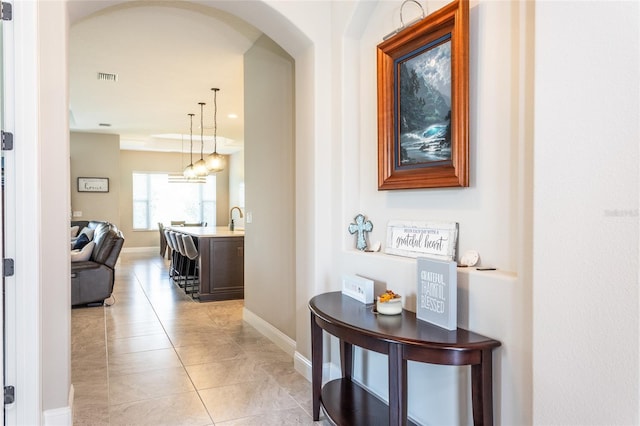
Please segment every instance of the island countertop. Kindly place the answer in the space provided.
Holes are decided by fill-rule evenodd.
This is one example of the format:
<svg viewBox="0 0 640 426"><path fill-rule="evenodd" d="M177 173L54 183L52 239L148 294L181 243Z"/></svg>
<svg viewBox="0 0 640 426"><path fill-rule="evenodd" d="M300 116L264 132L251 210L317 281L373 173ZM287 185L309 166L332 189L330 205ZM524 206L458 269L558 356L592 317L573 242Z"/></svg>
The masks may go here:
<svg viewBox="0 0 640 426"><path fill-rule="evenodd" d="M181 226L171 226L170 229L176 232L180 232L194 237L203 238L210 238L233 237L244 237L244 230L238 230L230 231L227 226L209 227L203 227Z"/></svg>

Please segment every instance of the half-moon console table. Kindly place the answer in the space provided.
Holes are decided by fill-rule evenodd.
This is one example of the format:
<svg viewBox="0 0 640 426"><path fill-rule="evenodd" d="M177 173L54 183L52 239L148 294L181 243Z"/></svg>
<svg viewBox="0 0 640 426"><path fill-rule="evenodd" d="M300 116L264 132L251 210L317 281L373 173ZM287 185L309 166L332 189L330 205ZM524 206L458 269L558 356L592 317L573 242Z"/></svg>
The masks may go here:
<svg viewBox="0 0 640 426"><path fill-rule="evenodd" d="M498 341L460 328L450 331L417 319L415 313L405 310L399 315L392 316L378 315L372 312L372 305L365 305L337 291L314 296L309 303L311 314L313 419L318 421L321 404L331 420L339 426L398 425L412 424L407 418L407 361L457 366L470 365L472 376L472 402L474 425L493 425L492 374L492 350L502 344ZM353 345L388 355L389 401L388 405L367 391L352 380L353 356ZM323 330L340 339L342 378L331 381L322 386L323 342Z"/></svg>

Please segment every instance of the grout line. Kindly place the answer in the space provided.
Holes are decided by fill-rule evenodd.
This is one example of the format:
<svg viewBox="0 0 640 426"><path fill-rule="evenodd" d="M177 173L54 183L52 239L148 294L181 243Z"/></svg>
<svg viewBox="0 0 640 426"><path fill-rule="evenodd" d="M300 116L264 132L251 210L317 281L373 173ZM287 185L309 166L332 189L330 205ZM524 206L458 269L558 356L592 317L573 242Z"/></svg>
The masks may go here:
<svg viewBox="0 0 640 426"><path fill-rule="evenodd" d="M103 317L104 328L105 350L106 369L107 391L107 419L109 426L111 423L111 417L110 419L111 411L111 404L110 381L109 356L109 346L108 331L106 309L108 308L103 305L102 309Z"/></svg>

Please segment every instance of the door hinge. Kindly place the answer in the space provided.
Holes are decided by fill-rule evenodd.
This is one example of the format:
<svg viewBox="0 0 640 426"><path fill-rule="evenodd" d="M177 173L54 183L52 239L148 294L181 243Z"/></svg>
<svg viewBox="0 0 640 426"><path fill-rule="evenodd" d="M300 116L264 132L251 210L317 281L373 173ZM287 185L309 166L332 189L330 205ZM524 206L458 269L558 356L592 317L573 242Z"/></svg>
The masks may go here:
<svg viewBox="0 0 640 426"><path fill-rule="evenodd" d="M11 3L1 2L0 12L0 16L2 20L11 21L12 19L12 5Z"/></svg>
<svg viewBox="0 0 640 426"><path fill-rule="evenodd" d="M1 133L2 149L4 151L9 151L13 150L13 134L9 132L2 131Z"/></svg>
<svg viewBox="0 0 640 426"><path fill-rule="evenodd" d="M4 389L4 403L5 405L13 403L15 400L15 390L14 386L5 386Z"/></svg>
<svg viewBox="0 0 640 426"><path fill-rule="evenodd" d="M14 260L10 258L7 258L3 259L3 276L5 277L9 277L14 275L15 271L14 264Z"/></svg>

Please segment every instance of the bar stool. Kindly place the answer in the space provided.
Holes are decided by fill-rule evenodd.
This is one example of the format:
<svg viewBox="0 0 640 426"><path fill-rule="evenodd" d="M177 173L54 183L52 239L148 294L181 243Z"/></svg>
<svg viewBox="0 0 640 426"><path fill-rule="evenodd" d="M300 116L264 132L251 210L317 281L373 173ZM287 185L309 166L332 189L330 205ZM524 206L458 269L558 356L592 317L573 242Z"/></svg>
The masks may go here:
<svg viewBox="0 0 640 426"><path fill-rule="evenodd" d="M197 294L199 290L199 272L197 259L199 256L199 252L193 239L192 236L183 234L181 236L183 242L184 254L187 260L186 276L186 280L184 289L186 294L190 294L193 298L198 298ZM191 284L191 288L189 288L189 279L190 275L192 279Z"/></svg>
<svg viewBox="0 0 640 426"><path fill-rule="evenodd" d="M169 259L170 259L169 276L172 280L175 273L175 263L176 261L174 257L176 256L176 249L175 244L170 235L171 231L167 229L164 229L164 233L167 244Z"/></svg>
<svg viewBox="0 0 640 426"><path fill-rule="evenodd" d="M181 281L182 277L180 268L182 261L182 257L178 243L177 232L169 230L169 239L172 245L172 257L171 276L174 282L180 286Z"/></svg>
<svg viewBox="0 0 640 426"><path fill-rule="evenodd" d="M178 283L179 287L184 288L186 284L187 274L185 267L187 263L187 258L185 254L183 239L182 238L183 234L178 232L174 232L174 238L176 242L177 249L179 253L179 258L177 267L178 275L179 282Z"/></svg>
<svg viewBox="0 0 640 426"><path fill-rule="evenodd" d="M162 222L158 222L159 233L160 239L160 254L163 259L168 246L164 231L164 226Z"/></svg>

